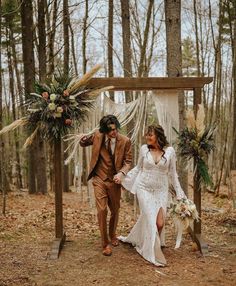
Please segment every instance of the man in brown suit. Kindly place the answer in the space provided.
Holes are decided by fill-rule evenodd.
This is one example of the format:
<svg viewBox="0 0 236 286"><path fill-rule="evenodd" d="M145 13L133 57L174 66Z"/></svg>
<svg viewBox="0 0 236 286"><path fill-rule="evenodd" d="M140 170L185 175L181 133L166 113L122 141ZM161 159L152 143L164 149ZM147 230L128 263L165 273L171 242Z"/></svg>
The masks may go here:
<svg viewBox="0 0 236 286"><path fill-rule="evenodd" d="M120 123L114 115L106 115L100 121L100 129L90 136L83 136L79 144L84 147L92 145L92 155L88 180L93 178L93 184L97 210L98 220L102 241L103 255L110 256L112 253L112 249L109 242L114 246L118 246L118 240L116 236L116 229L118 221L121 193L121 180L123 176L127 174L131 167L132 158L131 147L131 142L129 138L120 134L118 130L120 127ZM109 207L111 214L109 225L109 236L111 241L108 240L107 225L107 206Z"/></svg>

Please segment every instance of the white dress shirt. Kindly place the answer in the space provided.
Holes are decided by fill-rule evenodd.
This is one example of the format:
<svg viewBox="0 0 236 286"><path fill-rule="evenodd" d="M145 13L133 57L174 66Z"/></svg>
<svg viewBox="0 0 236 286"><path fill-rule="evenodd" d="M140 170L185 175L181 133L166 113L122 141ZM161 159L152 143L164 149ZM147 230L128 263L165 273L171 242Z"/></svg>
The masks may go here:
<svg viewBox="0 0 236 286"><path fill-rule="evenodd" d="M110 138L111 140L111 146L112 154L114 154L116 143L116 138ZM108 148L108 138L109 140L108 136L106 136L105 141L106 148Z"/></svg>

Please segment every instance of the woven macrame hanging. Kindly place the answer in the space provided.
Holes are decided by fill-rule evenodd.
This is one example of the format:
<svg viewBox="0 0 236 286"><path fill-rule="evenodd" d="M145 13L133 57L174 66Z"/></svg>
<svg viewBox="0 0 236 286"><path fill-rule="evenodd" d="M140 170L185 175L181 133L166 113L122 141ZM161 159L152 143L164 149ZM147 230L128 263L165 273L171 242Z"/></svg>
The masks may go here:
<svg viewBox="0 0 236 286"><path fill-rule="evenodd" d="M146 125L145 124L150 112L156 112L155 116L160 125L164 128L167 138L170 144L173 144L176 137L172 127L174 127L178 130L179 126L178 121L179 114L178 107L178 90L159 90L154 92L144 93L140 93L137 99L129 103L118 103L111 100L106 94L102 93L97 97L96 106L93 112L91 112L87 121L81 125L79 130L74 134L68 135L65 139L68 143L68 151L69 155L65 163L68 164L73 159L75 166L75 175L77 177L77 186L81 186L81 179L82 171L84 168L88 171L91 154L91 148L85 148L85 153L86 159L85 161L82 155L82 149L79 145L79 141L83 135L93 133L99 126L99 122L102 116L109 114L114 114L118 119L121 124L121 127L125 127L132 119L135 123L129 135L132 142L139 146L141 143L139 139L140 129L143 136ZM92 196L90 190L88 196ZM152 107L150 111L150 106Z"/></svg>

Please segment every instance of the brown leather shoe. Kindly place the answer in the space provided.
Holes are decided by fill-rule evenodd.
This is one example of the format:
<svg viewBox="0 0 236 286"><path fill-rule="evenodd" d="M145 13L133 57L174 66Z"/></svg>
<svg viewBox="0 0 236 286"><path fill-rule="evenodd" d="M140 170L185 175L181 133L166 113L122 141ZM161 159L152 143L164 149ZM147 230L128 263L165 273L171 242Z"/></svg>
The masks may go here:
<svg viewBox="0 0 236 286"><path fill-rule="evenodd" d="M119 245L119 240L116 238L112 239L111 242L112 246L116 247L117 246Z"/></svg>
<svg viewBox="0 0 236 286"><path fill-rule="evenodd" d="M112 249L109 244L108 246L107 244L107 246L103 248L102 254L105 256L111 256L112 254Z"/></svg>

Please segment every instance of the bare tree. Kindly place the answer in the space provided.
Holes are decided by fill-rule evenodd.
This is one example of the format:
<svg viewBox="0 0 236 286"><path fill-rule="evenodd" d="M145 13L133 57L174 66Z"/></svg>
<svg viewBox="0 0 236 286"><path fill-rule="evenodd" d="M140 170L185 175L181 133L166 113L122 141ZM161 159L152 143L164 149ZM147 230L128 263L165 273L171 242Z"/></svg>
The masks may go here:
<svg viewBox="0 0 236 286"><path fill-rule="evenodd" d="M47 62L48 60L49 66L48 70L48 74L50 77L53 73L55 68L54 51L55 40L56 28L56 24L58 13L58 1L56 0L54 0L52 4L53 4L52 15L52 24L50 20L50 15L49 10L47 5L46 10L47 28L48 32L48 50L47 52L48 56Z"/></svg>
<svg viewBox="0 0 236 286"><path fill-rule="evenodd" d="M197 7L196 0L193 1L194 7L194 16L195 30L196 46L197 63L197 76L200 76L200 58L199 47L199 43L198 26L198 20Z"/></svg>
<svg viewBox="0 0 236 286"><path fill-rule="evenodd" d="M82 42L82 65L83 73L85 74L87 71L87 39L88 19L89 15L88 14L88 0L86 0L85 3L85 8L83 21L83 25ZM84 167L82 176L83 184L86 185L87 185L87 169L85 168ZM82 153L83 161L85 166L87 166L88 163L87 162L86 150L87 149L83 148Z"/></svg>
<svg viewBox="0 0 236 286"><path fill-rule="evenodd" d="M235 148L236 140L236 2L228 0L226 2L229 20L230 28L230 36L232 51L232 60L233 64L232 69L232 81L233 87L232 91L233 95L233 140L232 149L231 154L232 152L231 159L231 165L232 169L236 170L236 152Z"/></svg>
<svg viewBox="0 0 236 286"><path fill-rule="evenodd" d="M124 72L124 76L127 77L131 77L132 75L132 66L131 61L132 57L131 48L131 41L130 22L130 13L129 0L121 0L121 10L122 24L122 28L123 48L123 62L124 68L123 66ZM132 99L129 93L128 93L126 99L129 103Z"/></svg>
<svg viewBox="0 0 236 286"><path fill-rule="evenodd" d="M108 54L108 75L109 77L113 77L114 76L113 67L113 0L109 0L108 25L108 42L107 40L108 46L107 45ZM110 94L110 98L114 101L114 93L115 92L111 91L108 93Z"/></svg>
<svg viewBox="0 0 236 286"><path fill-rule="evenodd" d="M63 64L64 72L64 76L68 76L69 72L69 59L70 53L69 36L69 15L68 0L63 0L63 26L64 50Z"/></svg>
<svg viewBox="0 0 236 286"><path fill-rule="evenodd" d="M69 62L70 54L69 35L69 15L68 0L63 0L63 32L64 44L63 63L64 75L65 77L69 75ZM64 162L63 165L63 182L64 188L62 189L66 192L70 191L69 190L69 169L68 165L64 165ZM63 154L62 158L64 158L63 161L68 157L68 154L63 152ZM64 151L67 147L67 145L64 141L63 146Z"/></svg>
<svg viewBox="0 0 236 286"><path fill-rule="evenodd" d="M39 60L38 58L39 66L39 81L44 82L46 78L46 41L45 18L45 0L38 0L38 37L39 43L38 48ZM37 177L37 192L44 194L47 193L47 178L46 169L47 171L46 164L46 156L45 151L46 153L44 141L42 138L38 137L37 144L36 142L37 148L37 153L36 151L37 161L37 173L36 171Z"/></svg>
<svg viewBox="0 0 236 286"><path fill-rule="evenodd" d="M152 12L154 1L155 0L150 0L149 2L147 14L145 29L144 34L144 38L143 42L141 46L141 52L139 64L138 69L138 75L140 78L143 74L145 69L144 66L145 58L147 47L148 38L150 29L150 25Z"/></svg>
<svg viewBox="0 0 236 286"><path fill-rule="evenodd" d="M21 12L22 34L22 45L23 55L24 77L24 82L25 92L28 96L34 89L35 70L34 55L33 31L33 14L32 1L22 0L21 5ZM30 146L28 156L28 171L29 189L29 193L36 193L35 168L35 151L33 147L34 146Z"/></svg>
<svg viewBox="0 0 236 286"><path fill-rule="evenodd" d="M181 39L181 0L164 0L165 6L165 16L166 32L167 54L167 71L168 77L177 77L182 76L182 62ZM183 188L186 193L187 191L187 187L188 183L187 178L187 172L185 169L185 163L178 157L178 172L180 176L180 181ZM179 106L179 128L183 129L185 124L184 121L185 114L184 93L180 91L178 100Z"/></svg>
<svg viewBox="0 0 236 286"><path fill-rule="evenodd" d="M83 67L83 73L85 74L87 70L87 62L86 49L87 33L88 23L87 25L88 17L88 0L85 0L85 10L83 22L83 30L82 47L82 51Z"/></svg>

